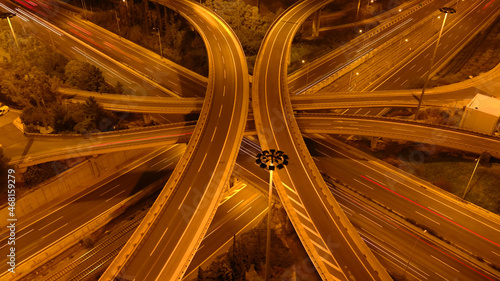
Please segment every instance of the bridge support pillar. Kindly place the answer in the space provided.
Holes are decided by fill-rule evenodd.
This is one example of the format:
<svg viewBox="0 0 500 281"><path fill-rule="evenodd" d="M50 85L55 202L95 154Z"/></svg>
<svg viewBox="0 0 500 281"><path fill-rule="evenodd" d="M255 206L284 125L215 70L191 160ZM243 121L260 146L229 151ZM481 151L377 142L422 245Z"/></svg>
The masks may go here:
<svg viewBox="0 0 500 281"><path fill-rule="evenodd" d="M370 146L371 150L375 150L377 148L378 142L380 138L378 137L372 137L371 141L371 145Z"/></svg>
<svg viewBox="0 0 500 281"><path fill-rule="evenodd" d="M312 28L312 37L319 37L320 19L321 10L317 10L313 15Z"/></svg>
<svg viewBox="0 0 500 281"><path fill-rule="evenodd" d="M100 177L100 171L98 163L95 160L95 158L99 155L94 155L90 157L89 160L91 164L90 167L91 165L92 172L95 177Z"/></svg>

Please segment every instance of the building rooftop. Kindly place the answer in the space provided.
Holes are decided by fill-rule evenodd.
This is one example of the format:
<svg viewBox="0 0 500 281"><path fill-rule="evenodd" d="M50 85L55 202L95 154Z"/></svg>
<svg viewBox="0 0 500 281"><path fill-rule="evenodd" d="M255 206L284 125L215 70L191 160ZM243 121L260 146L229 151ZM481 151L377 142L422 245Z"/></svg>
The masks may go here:
<svg viewBox="0 0 500 281"><path fill-rule="evenodd" d="M495 98L480 94L477 94L470 102L467 107L474 109L475 109L493 116L500 117L500 99Z"/></svg>

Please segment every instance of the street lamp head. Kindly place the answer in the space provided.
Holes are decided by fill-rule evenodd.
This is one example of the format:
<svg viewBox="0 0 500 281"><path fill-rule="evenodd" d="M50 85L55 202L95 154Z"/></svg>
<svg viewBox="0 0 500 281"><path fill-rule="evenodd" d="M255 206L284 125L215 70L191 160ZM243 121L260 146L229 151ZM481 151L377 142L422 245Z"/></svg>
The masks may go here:
<svg viewBox="0 0 500 281"><path fill-rule="evenodd" d="M443 7L439 9L440 12L445 13L454 13L457 11L453 8L449 7Z"/></svg>
<svg viewBox="0 0 500 281"><path fill-rule="evenodd" d="M262 152L257 154L256 159L256 164L260 166L261 168L270 170L271 171L276 169L274 168L281 169L288 164L288 156L282 151L277 150L273 149L263 151Z"/></svg>
<svg viewBox="0 0 500 281"><path fill-rule="evenodd" d="M15 14L10 12L6 12L4 13L0 13L0 18L4 19L7 18L11 18L17 15Z"/></svg>

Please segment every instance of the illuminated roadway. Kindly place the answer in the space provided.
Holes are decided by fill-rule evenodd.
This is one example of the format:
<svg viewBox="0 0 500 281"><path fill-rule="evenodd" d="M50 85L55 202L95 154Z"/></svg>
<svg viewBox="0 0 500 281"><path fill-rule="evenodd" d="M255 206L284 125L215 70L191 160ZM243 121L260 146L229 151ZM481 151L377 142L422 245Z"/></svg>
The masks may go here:
<svg viewBox="0 0 500 281"><path fill-rule="evenodd" d="M66 199L59 203L48 206L38 213L29 215L18 221L16 232L16 244L21 245L16 252L17 264L18 269L30 258L64 238L76 229L80 228L88 222L101 215L126 198L135 194L149 185L163 178L163 182L157 184L162 186L167 180L169 175L175 166L185 149L186 144L181 144L147 151L144 156L131 162L128 166L96 184L91 186L76 196ZM6 238L8 234L3 228L0 243L1 251L7 246ZM9 278L11 274L7 272L8 264L2 263L0 269L0 274L6 274ZM5 280L5 276L0 276L0 279Z"/></svg>
<svg viewBox="0 0 500 281"><path fill-rule="evenodd" d="M500 218L466 202L461 201L419 179L410 177L390 165L383 165L373 158L366 159L366 154L360 154L350 146L328 137L313 135L307 135L315 140L307 145L321 172L346 184L367 197L353 196L354 192L346 192L340 188L330 189L349 219L385 267L393 273L402 273L411 255L411 263L406 274L412 276L417 280L453 280L457 278L461 280L494 280L500 278L500 272L496 271L479 261L470 264L470 256L444 242L437 243L437 239L426 240L433 236L421 233L423 229L415 228L411 230L396 216L392 216L390 211L374 208L369 202L368 198L380 203L394 212L412 219L458 246L490 262L495 263L498 252L498 238ZM254 164L254 155L261 149L250 141L244 139L234 172L264 191L267 187L268 174ZM419 245L412 256L410 252L417 239Z"/></svg>
<svg viewBox="0 0 500 281"><path fill-rule="evenodd" d="M87 136L75 135L71 136L57 135L35 135L4 147L5 154L11 158L11 163L22 167L44 162L104 153L183 142L187 142L191 136L194 128L193 123L180 123L125 130ZM308 133L347 134L367 136L377 136L438 145L480 154L485 151L489 152L493 157L500 157L500 138L494 136L448 127L392 118L352 115L318 114L298 113L296 118L301 132ZM254 129L252 120L248 120L246 134L251 134Z"/></svg>
<svg viewBox="0 0 500 281"><path fill-rule="evenodd" d="M59 51L72 58L92 63L102 70L107 79L113 83L120 81L129 94L155 96L162 96L203 97L207 86L207 78L165 59L160 60L160 56L93 24L69 13L58 3L47 5L39 5L30 9L9 1L1 0L0 8L9 8L19 16L14 19L21 21L24 27L33 34L49 45L53 42ZM23 19L27 19L26 23Z"/></svg>
<svg viewBox="0 0 500 281"><path fill-rule="evenodd" d="M300 114L295 117L302 133L341 134L371 136L413 141L413 142L437 145L480 154L486 151L496 158L500 158L500 137L466 131L457 128L435 125L430 125L423 123L411 121L406 121L396 118L353 116L338 115L330 114Z"/></svg>
<svg viewBox="0 0 500 281"><path fill-rule="evenodd" d="M500 11L500 1L482 0L484 1L471 1L467 4L463 3L463 7L467 6L467 9L458 10L457 14L449 14L446 25L440 40L431 74L434 74L439 68L439 66L443 65L453 57L460 47L464 44L465 40L471 38L474 33L478 31L478 27L482 27L485 23L499 15ZM426 42L425 48L416 54L411 56L401 67L390 72L388 77L373 87L367 87L371 90L376 90L399 89L406 86L412 79L419 78L423 79L424 75L429 69L429 60L431 59L437 39L437 35L431 42ZM425 42L415 42L412 46L416 47ZM454 22L450 17L459 17Z"/></svg>
<svg viewBox="0 0 500 281"><path fill-rule="evenodd" d="M286 80L286 67L292 38L301 24L309 15L331 1L306 1L293 5L273 23L264 40L256 60L252 91L252 101L259 141L263 149L278 149L284 151L289 157L289 163L285 169L277 171L274 182L287 212L303 244L318 272L323 280L347 280L354 278L361 280L390 280L389 275L374 256L349 222L329 191L306 148L299 130L293 116Z"/></svg>
<svg viewBox="0 0 500 281"><path fill-rule="evenodd" d="M23 223L29 225L17 230L22 241L30 241L18 255L24 261L23 255L30 255L26 250L37 251L63 236L78 222L85 222L87 217L95 217L93 213L98 205L101 209L112 205L106 204L95 205L96 201L121 200L127 196L122 187L130 187L130 175L140 175L141 168L123 174L121 178L111 181L85 196L80 198L77 204L69 204L33 224L29 223L29 220L23 219ZM350 219L375 253L385 267L393 272L402 271L409 253L406 249L412 248L416 238L411 230L389 217L374 210L346 194L333 193ZM267 202L263 196L258 196L247 186L220 204L208 232L195 256L188 272L196 272L197 265L211 255L218 248L232 241L232 233L242 232L243 227L253 225L266 211ZM460 276L469 280L483 280L481 270L445 249L424 238L420 238L418 247L413 255L407 274L414 277L429 276L452 278L459 275L453 270L448 270L450 266L460 271ZM254 155L261 149L251 142L244 140L238 158L238 162L233 173L251 182L263 190L267 189L267 172L254 165ZM314 148L316 152L321 149L321 155L315 153L315 157L322 161L322 172L336 177L342 175L345 179L344 161L356 156L347 150L342 149L348 156L341 154L332 154L334 150L342 150L329 144L325 150L322 146ZM165 150L169 155L153 153L148 157L154 158L143 166L147 167L148 178L141 176L141 184L146 184L143 179L153 179L152 171L158 174L162 171L175 168L176 160L170 157L180 157L185 148L178 147ZM66 215L73 213L71 208L81 210L81 205L92 201L93 208L84 213L78 212L70 218ZM349 172L357 178L355 166L359 166L358 161L353 161ZM437 259L448 266L438 266ZM38 228L47 230L44 235L39 232ZM363 164L377 168L369 161ZM367 169L361 166L361 174ZM41 243L37 240L46 235ZM358 182L349 183L357 187ZM378 177L375 172L371 177ZM455 205L456 201L447 203ZM395 200L387 200L389 204ZM59 231L51 233L55 228ZM45 227L50 224L50 229ZM31 239L29 235L35 235Z"/></svg>
<svg viewBox="0 0 500 281"><path fill-rule="evenodd" d="M221 19L208 10L195 3L186 1L156 1L177 11L189 20L201 35L206 44L210 63L208 88L201 114L186 151L159 197L129 241L101 278L101 280L112 280L116 277L133 280L177 280L181 279L201 242L218 205L223 188L229 179L243 135L247 115L249 96L248 70L242 48L231 29L225 25Z"/></svg>
<svg viewBox="0 0 500 281"><path fill-rule="evenodd" d="M112 132L108 133L84 136L76 134L72 135L32 135L5 148L6 155L11 158L11 163L16 164L21 167L58 160L117 151L139 148L171 144L179 142L186 142L191 138L195 125L192 123L180 123L182 124L164 125L146 128L140 128L126 132Z"/></svg>
<svg viewBox="0 0 500 281"><path fill-rule="evenodd" d="M376 49L388 41L397 36L414 25L417 25L450 1L440 0L430 2L403 18L397 21L392 25L381 30L376 27L370 31L363 30L363 33L354 40L322 57L311 62L306 62L309 66L305 65L298 71L290 74L288 82L290 94L294 95L298 94L311 87L323 80L327 77L337 72L342 72L346 74L351 64L356 60L362 57ZM358 28L365 29L364 24ZM398 18L397 14L394 18Z"/></svg>

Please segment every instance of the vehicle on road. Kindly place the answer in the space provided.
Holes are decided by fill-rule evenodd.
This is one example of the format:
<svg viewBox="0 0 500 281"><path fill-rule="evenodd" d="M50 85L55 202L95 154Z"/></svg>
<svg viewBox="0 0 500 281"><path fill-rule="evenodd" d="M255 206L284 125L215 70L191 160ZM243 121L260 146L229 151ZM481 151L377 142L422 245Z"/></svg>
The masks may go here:
<svg viewBox="0 0 500 281"><path fill-rule="evenodd" d="M4 106L0 106L0 116L5 114L9 111L9 107L5 105Z"/></svg>

